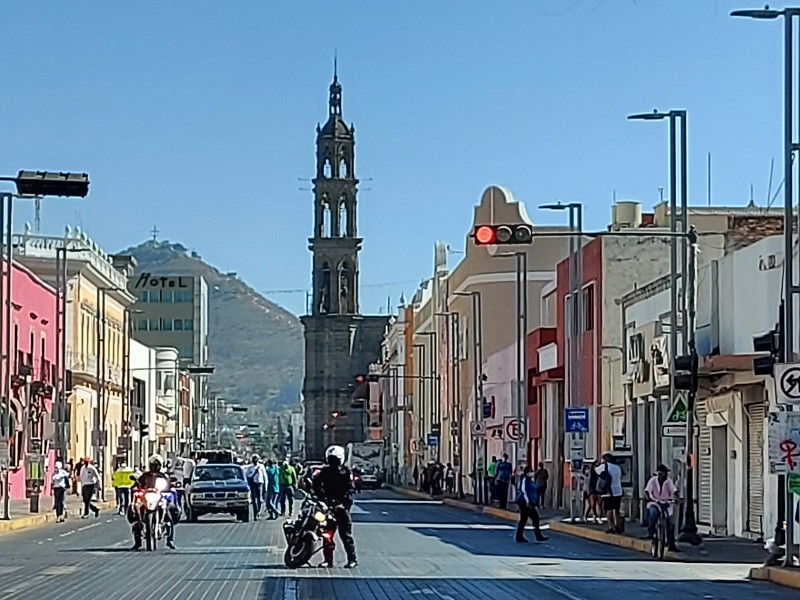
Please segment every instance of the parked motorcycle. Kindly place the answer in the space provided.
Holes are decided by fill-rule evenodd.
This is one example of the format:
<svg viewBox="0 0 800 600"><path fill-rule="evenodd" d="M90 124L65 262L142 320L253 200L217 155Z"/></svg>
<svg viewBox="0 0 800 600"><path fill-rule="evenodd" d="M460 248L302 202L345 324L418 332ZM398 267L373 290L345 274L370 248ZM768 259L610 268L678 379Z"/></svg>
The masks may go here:
<svg viewBox="0 0 800 600"><path fill-rule="evenodd" d="M143 526L143 534L146 550L156 550L158 541L168 536L173 525L172 520L167 514L169 503L175 501L174 492L168 491L169 483L165 478L157 478L152 488L136 490L134 494L134 510Z"/></svg>
<svg viewBox="0 0 800 600"><path fill-rule="evenodd" d="M297 518L287 520L283 525L283 529L287 542L287 548L284 555L284 565L290 569L295 569L307 564L314 555L321 550L323 540L330 540L335 532L335 522L328 506L311 495L303 492L304 497L299 514Z"/></svg>

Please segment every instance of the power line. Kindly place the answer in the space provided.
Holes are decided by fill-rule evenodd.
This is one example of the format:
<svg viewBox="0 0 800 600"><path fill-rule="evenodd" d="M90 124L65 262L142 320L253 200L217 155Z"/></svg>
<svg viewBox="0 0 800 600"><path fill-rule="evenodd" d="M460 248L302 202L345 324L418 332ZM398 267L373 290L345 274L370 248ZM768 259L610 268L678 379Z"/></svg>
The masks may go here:
<svg viewBox="0 0 800 600"><path fill-rule="evenodd" d="M413 283L419 283L418 279L412 280L396 281L370 284L366 284L360 287L366 289L370 289L400 285L405 285ZM260 293L265 294L277 295L278 294L292 294L307 293L311 290L307 289L288 289L266 290L261 290Z"/></svg>

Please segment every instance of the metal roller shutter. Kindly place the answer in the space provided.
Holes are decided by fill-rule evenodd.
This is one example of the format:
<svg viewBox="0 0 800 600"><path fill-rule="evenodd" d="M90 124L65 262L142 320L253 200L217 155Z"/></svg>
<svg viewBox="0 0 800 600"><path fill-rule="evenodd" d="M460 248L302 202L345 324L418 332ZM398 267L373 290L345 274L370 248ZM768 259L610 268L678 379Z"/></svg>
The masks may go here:
<svg viewBox="0 0 800 600"><path fill-rule="evenodd" d="M758 534L763 534L764 494L763 478L764 472L763 452L764 448L764 424L766 417L766 406L760 402L746 406L749 415L748 430L747 460L748 470L747 478L748 486L748 502L747 523L748 531Z"/></svg>
<svg viewBox="0 0 800 600"><path fill-rule="evenodd" d="M696 407L697 419L699 430L697 466L698 470L698 522L710 525L712 516L712 500L711 496L712 480L712 458L711 454L712 438L712 432L706 421L707 413L705 399L697 401Z"/></svg>

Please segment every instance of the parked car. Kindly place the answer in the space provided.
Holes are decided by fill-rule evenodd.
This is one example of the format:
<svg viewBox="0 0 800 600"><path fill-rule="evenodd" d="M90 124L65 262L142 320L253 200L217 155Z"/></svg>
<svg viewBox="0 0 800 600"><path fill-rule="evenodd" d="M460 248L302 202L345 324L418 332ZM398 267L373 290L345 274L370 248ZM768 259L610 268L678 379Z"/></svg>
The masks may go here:
<svg viewBox="0 0 800 600"><path fill-rule="evenodd" d="M204 464L196 466L190 482L185 491L184 508L188 522L196 522L199 517L208 514L229 514L236 517L240 522L248 522L250 518L250 494L244 471L241 466L234 464Z"/></svg>

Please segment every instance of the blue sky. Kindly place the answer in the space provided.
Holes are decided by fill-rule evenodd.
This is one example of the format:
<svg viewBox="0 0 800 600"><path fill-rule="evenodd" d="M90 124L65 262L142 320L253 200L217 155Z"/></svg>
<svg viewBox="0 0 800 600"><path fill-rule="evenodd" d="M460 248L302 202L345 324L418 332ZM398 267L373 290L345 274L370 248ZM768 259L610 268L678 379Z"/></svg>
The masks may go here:
<svg viewBox="0 0 800 600"><path fill-rule="evenodd" d="M430 274L435 239L462 250L475 204L488 184L503 184L524 201L536 223L557 223L564 215L538 212L535 205L557 199L585 203L587 228L602 228L609 222L611 198L640 200L650 208L667 185L667 124L627 122L627 113L681 107L689 111L690 204L706 204L706 155L713 154L713 203L739 206L748 202L752 182L757 203L765 202L771 158L776 160L774 191L781 180L782 23L731 19L728 11L762 3L703 0L529 0L521 2L423 1L123 1L105 2L10 0L0 2L4 86L0 98L0 163L3 175L23 168L89 171L92 179L91 195L84 201L50 199L42 207L42 232L59 233L66 224L79 224L111 252L145 240L155 224L162 238L181 242L224 271L235 271L259 291L305 289L309 285L312 197L307 179L313 176L315 124L324 120L334 52L338 51L345 119L356 124L356 173L364 180L359 198L359 231L365 239L361 265L362 312L377 313ZM305 309L301 293L270 296L297 314ZM17 226L32 218L32 207L17 204Z"/></svg>

